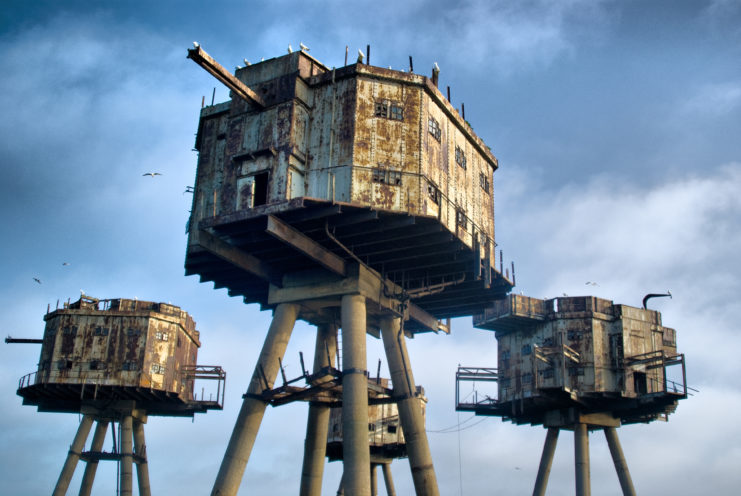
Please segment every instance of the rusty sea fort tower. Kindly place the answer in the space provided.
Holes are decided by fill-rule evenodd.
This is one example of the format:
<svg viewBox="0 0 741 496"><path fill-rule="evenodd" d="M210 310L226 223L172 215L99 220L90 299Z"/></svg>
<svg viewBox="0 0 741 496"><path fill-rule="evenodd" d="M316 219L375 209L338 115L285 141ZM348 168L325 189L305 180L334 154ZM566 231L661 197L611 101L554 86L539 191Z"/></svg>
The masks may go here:
<svg viewBox="0 0 741 496"><path fill-rule="evenodd" d="M201 345L199 332L194 321L186 312L171 304L119 298L106 301L83 295L78 301L65 303L62 308L49 309L44 317L46 324L42 339L6 339L6 342L39 343L41 347L38 369L20 379L17 393L23 398L23 404L36 406L38 411L82 414L81 421L52 494L58 496L66 495L79 460L86 463L79 492L81 496L91 494L99 462L109 460L119 463L117 492L123 496L133 495L133 467L136 466L139 495L151 495L144 428L149 416L166 416L193 417L195 413L204 413L211 409L222 409L226 373L218 366L197 365L197 352ZM215 389L209 397L197 397L194 386L199 379L215 380ZM112 433L113 448L110 452L103 449L109 425ZM90 449L84 449L94 421L96 425ZM119 427L116 441L116 422Z"/></svg>
<svg viewBox="0 0 741 496"><path fill-rule="evenodd" d="M366 361L366 333L382 338L393 384L387 394L396 404L417 495L439 495L417 390L405 341L420 332L449 332L448 318L482 313L490 302L503 298L514 285L495 265L493 178L498 160L437 87L437 71L429 78L412 72L384 69L359 62L332 70L302 50L229 72L196 44L188 56L231 89L231 100L202 108L195 146L199 153L185 268L202 279L273 312L273 318L214 485L213 495L236 495L267 405L299 399L310 401L301 478L301 495L320 495L331 407L341 393L343 484L346 495L371 496L371 460L369 445L369 402L374 402ZM307 386L273 388L296 319L316 325L317 335L313 372L301 375ZM336 349L341 328L341 350ZM341 365L332 359L341 353Z"/></svg>

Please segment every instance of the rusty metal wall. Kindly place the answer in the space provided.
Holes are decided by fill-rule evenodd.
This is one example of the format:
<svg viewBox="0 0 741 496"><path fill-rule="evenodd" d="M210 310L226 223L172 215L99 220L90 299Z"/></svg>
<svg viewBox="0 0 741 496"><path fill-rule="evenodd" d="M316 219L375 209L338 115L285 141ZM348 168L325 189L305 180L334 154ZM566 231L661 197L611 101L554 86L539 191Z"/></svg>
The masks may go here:
<svg viewBox="0 0 741 496"><path fill-rule="evenodd" d="M510 401L539 395L538 388L559 388L580 393L618 393L630 397L662 391L665 371L660 367L651 367L644 364L629 365L630 360L643 355L662 352L667 356L676 355L676 334L674 330L662 326L659 312L620 305L613 305L610 301L592 297L576 297L560 298L533 303L530 298L512 295L513 302L500 302L492 313L498 312L499 318L520 317L524 319L516 331L497 332L499 381L499 401ZM635 373L646 374L646 391L636 391ZM578 354L578 363L568 359L562 348L563 344ZM549 357L549 363L537 359L538 354ZM545 320L544 308L550 310Z"/></svg>
<svg viewBox="0 0 741 496"><path fill-rule="evenodd" d="M37 381L61 384L81 384L151 388L176 393L186 400L193 399L193 380L183 377L182 367L196 364L199 334L193 321L187 313L172 305L121 299L105 302L108 308L66 308L54 310L45 316L46 324L39 365Z"/></svg>
<svg viewBox="0 0 741 496"><path fill-rule="evenodd" d="M237 70L237 76L267 101L267 108L259 109L239 98L202 109L196 146L200 153L191 222L192 229L203 219L223 215L238 216L255 208L257 175L268 173L265 211L279 211L292 198L304 197L341 202L401 213L434 217L470 247L478 240L483 259L488 248L490 260L494 260L493 172L497 165L496 159L454 108L425 76L358 64L331 71L305 53L298 52ZM439 130L439 134L430 133L431 118Z"/></svg>

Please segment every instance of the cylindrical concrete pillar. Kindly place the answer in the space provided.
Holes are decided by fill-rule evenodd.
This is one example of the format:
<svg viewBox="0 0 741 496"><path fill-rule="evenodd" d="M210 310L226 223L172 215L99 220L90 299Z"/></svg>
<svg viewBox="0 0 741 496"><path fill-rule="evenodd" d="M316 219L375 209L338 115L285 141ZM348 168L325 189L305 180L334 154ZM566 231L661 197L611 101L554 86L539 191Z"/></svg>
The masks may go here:
<svg viewBox="0 0 741 496"><path fill-rule="evenodd" d="M272 388L280 367L278 359L283 357L300 308L295 304L279 304L276 309L246 395L241 408L211 494L215 496L235 496L238 490L260 425L267 405L264 401L250 395L258 395L267 388Z"/></svg>
<svg viewBox="0 0 741 496"><path fill-rule="evenodd" d="M416 388L406 347L405 338L400 332L400 319L387 317L381 320L382 337L393 386L394 396L397 402L400 420L405 439L410 467L417 496L439 496L439 491L425 428L420 399L415 396Z"/></svg>
<svg viewBox="0 0 741 496"><path fill-rule="evenodd" d="M377 464L372 463L370 467L370 486L371 496L378 496L377 473Z"/></svg>
<svg viewBox="0 0 741 496"><path fill-rule="evenodd" d="M133 422L133 430L134 446L135 452L139 459L136 466L137 472L137 479L140 496L151 496L150 481L149 479L148 464L143 423L137 420Z"/></svg>
<svg viewBox="0 0 741 496"><path fill-rule="evenodd" d="M87 461L80 489L79 496L90 496L98 464L98 460L91 460ZM103 447L109 422L107 421L97 420L96 427L93 437L91 448L91 452L100 452Z"/></svg>
<svg viewBox="0 0 741 496"><path fill-rule="evenodd" d="M120 485L120 496L133 496L133 482L132 478L133 474L133 420L131 415L124 415L120 423L121 429L120 444L121 442L121 462Z"/></svg>
<svg viewBox="0 0 741 496"><path fill-rule="evenodd" d="M368 427L368 384L366 372L367 365L366 348L366 304L365 297L358 295L343 295L341 309L342 341L343 387L343 404L342 408L344 484L345 491L352 496L370 496L370 457Z"/></svg>
<svg viewBox="0 0 741 496"><path fill-rule="evenodd" d="M552 427L548 429L536 480L533 496L544 496L545 494L556 446L559 433L559 429Z"/></svg>
<svg viewBox="0 0 741 496"><path fill-rule="evenodd" d="M588 432L587 425L582 423L578 423L574 425L575 463L576 496L590 496L591 492L590 479L589 456L589 451Z"/></svg>
<svg viewBox="0 0 741 496"><path fill-rule="evenodd" d="M305 442L300 491L300 496L321 496L322 479L325 460L330 410L329 406L319 403L310 403L309 407L307 427ZM332 357L336 355L337 339L337 327L333 324L318 325L314 357L313 372L318 373L322 368L331 365Z"/></svg>
<svg viewBox="0 0 741 496"><path fill-rule="evenodd" d="M73 475L82 450L83 450L93 422L93 418L88 415L84 415L81 421L65 462L55 488L53 492L53 496L61 496L65 495Z"/></svg>
<svg viewBox="0 0 741 496"><path fill-rule="evenodd" d="M615 427L606 427L604 430L605 434L619 480L624 496L636 496L636 493L621 446Z"/></svg>
<svg viewBox="0 0 741 496"><path fill-rule="evenodd" d="M387 496L396 496L392 475L390 468L390 463L383 463L382 466L383 475L387 494Z"/></svg>

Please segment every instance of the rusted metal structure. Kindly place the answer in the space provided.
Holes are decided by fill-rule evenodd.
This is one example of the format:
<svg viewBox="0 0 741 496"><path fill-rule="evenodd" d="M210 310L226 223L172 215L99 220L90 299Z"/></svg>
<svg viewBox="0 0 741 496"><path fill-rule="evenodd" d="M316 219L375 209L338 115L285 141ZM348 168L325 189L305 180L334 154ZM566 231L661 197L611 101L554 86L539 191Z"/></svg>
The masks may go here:
<svg viewBox="0 0 741 496"><path fill-rule="evenodd" d="M548 431L534 494L544 495L559 429L575 430L577 495L589 495L588 430L604 429L624 494L631 495L635 493L615 429L620 425L664 419L676 409L678 401L687 397L684 355L677 352L675 330L662 325L660 312L637 308L594 297L567 297L545 300L511 294L474 317L474 326L495 331L498 347L498 368L459 367L456 377L456 410L501 417L519 424L543 425ZM466 382L496 383L496 392L491 396L476 393L461 399L461 384Z"/></svg>
<svg viewBox="0 0 741 496"><path fill-rule="evenodd" d="M186 312L171 304L125 299L101 300L84 295L77 301L49 311L44 318L46 322L38 369L20 379L17 394L23 398L23 404L36 406L40 411L84 414L53 494L57 496L66 494L78 460L87 462L79 494L90 495L99 460L117 460L120 464L120 495L132 495L132 464L136 463L139 494L150 494L144 428L148 416L190 416L223 407L225 372L218 366L196 365L197 351L201 344L195 322ZM120 423L120 445L110 452L102 451L108 424ZM208 398L197 398L194 392L194 382L199 379L216 380L216 392ZM90 449L85 451L85 443L94 421L97 425Z"/></svg>
<svg viewBox="0 0 741 496"><path fill-rule="evenodd" d="M315 368L322 365L323 350L337 346L337 328L342 328L343 481L349 495L369 495L368 386L366 367L366 332L383 339L402 425L409 441L407 448L417 495L437 495L438 489L404 337L420 332L450 332L448 318L482 313L488 303L508 293L512 286L502 266L495 268L493 176L498 160L438 89L436 72L430 77L357 63L332 70L302 50L229 72L197 45L187 55L231 89L231 101L202 108L195 145L199 153L185 264L186 275L195 275L275 314L212 492L215 496L236 494L294 323L300 318L318 327ZM311 404L300 494L319 495L329 413L327 405Z"/></svg>

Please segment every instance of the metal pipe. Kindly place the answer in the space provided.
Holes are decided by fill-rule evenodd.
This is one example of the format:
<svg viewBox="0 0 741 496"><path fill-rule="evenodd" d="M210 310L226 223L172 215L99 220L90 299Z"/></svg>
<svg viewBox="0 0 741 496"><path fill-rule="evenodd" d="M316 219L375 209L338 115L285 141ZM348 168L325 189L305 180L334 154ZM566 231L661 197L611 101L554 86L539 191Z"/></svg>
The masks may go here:
<svg viewBox="0 0 741 496"><path fill-rule="evenodd" d="M582 423L578 423L574 425L575 463L576 496L590 496L591 492L590 485L589 451L588 434L587 425Z"/></svg>
<svg viewBox="0 0 741 496"><path fill-rule="evenodd" d="M393 386L393 393L397 403L400 421L406 442L408 457L417 496L439 496L439 491L425 428L420 400L416 395L416 388L410 364L406 370L404 365L410 363L404 338L397 340L397 333L401 326L400 318L384 317L380 322L383 342Z"/></svg>
<svg viewBox="0 0 741 496"><path fill-rule="evenodd" d="M133 483L132 479L133 471L133 430L132 428L133 420L131 415L124 415L120 423L121 429L121 469L120 492L120 496L133 496Z"/></svg>
<svg viewBox="0 0 741 496"><path fill-rule="evenodd" d="M144 431L143 422L136 420L133 424L133 433L135 453L138 455L139 459L136 466L137 472L137 479L140 496L151 496L151 492L148 468L148 463Z"/></svg>
<svg viewBox="0 0 741 496"><path fill-rule="evenodd" d="M262 383L261 370L267 383L266 387L271 388L278 373L278 357L283 357L300 308L296 304L284 303L277 306L259 358L237 419L212 491L212 496L232 496L237 493L260 425L267 405L259 396L265 388Z"/></svg>
<svg viewBox="0 0 741 496"><path fill-rule="evenodd" d="M382 463L382 469L387 496L396 496L392 475L390 468L390 463Z"/></svg>
<svg viewBox="0 0 741 496"><path fill-rule="evenodd" d="M535 487L533 491L533 496L544 496L546 489L558 438L559 432L558 428L552 427L548 429L536 480Z"/></svg>
<svg viewBox="0 0 741 496"><path fill-rule="evenodd" d="M94 480L98 465L98 460L92 459L87 461L79 493L79 496L90 496ZM100 452L104 446L105 437L109 422L98 420L96 424L96 429L94 433L91 448L91 452Z"/></svg>
<svg viewBox="0 0 741 496"><path fill-rule="evenodd" d="M628 468L615 427L606 427L604 430L605 435L620 483L624 496L636 496L636 492Z"/></svg>
<svg viewBox="0 0 741 496"><path fill-rule="evenodd" d="M372 463L371 462L370 471L370 486L371 496L378 496L377 473L376 469L378 464Z"/></svg>
<svg viewBox="0 0 741 496"><path fill-rule="evenodd" d="M329 406L318 403L310 403L308 416L300 490L300 496L320 496L321 492L326 450L330 410ZM333 324L323 324L318 326L314 355L313 372L317 373L323 368L332 365L331 358L336 353L337 343L337 327Z"/></svg>
<svg viewBox="0 0 741 496"><path fill-rule="evenodd" d="M56 485L53 492L53 496L64 496L68 488L81 453L84 447L92 425L93 419L91 415L84 415L81 421L65 462Z"/></svg>
<svg viewBox="0 0 741 496"><path fill-rule="evenodd" d="M365 297L358 295L343 295L341 306L343 385L342 414L344 481L345 491L354 496L370 496L370 454L368 436L368 385L366 373L366 304Z"/></svg>

